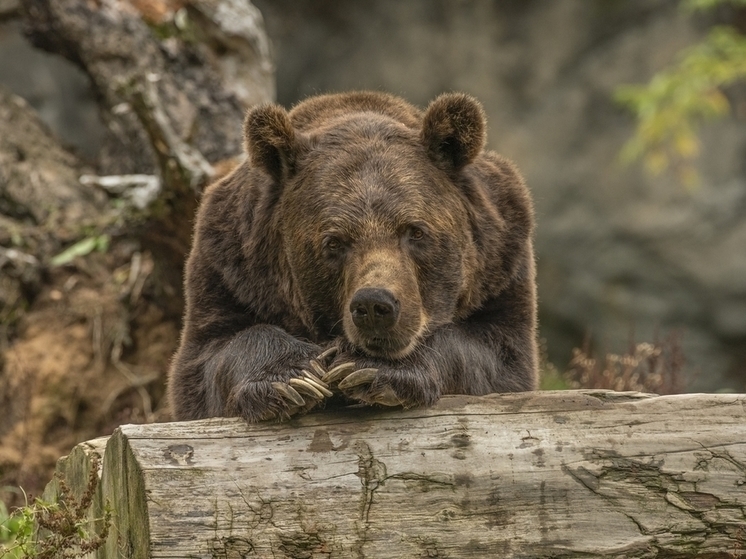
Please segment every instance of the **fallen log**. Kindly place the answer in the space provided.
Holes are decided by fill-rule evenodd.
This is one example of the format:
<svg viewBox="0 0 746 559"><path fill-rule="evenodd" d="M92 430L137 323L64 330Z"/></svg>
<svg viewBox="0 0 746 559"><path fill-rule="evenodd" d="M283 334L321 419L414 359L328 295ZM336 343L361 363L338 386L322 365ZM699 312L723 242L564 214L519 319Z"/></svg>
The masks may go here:
<svg viewBox="0 0 746 559"><path fill-rule="evenodd" d="M399 410L348 409L319 412L289 422L248 425L237 419L215 419L192 422L121 426L106 443L101 482L91 518L101 518L100 509L108 501L115 511L112 530L98 557L209 558L270 557L447 557L552 558L601 557L729 558L746 556L746 395L704 394L657 397L642 394L599 391L558 391L472 397L450 396L429 409ZM57 467L81 481L91 453L101 453L101 443L79 447Z"/></svg>

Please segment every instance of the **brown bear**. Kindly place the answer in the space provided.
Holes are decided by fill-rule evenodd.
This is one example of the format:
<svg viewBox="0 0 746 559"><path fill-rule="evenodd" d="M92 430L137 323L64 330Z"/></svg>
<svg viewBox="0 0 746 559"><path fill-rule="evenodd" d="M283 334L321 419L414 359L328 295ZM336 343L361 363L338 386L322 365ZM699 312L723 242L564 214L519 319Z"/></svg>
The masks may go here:
<svg viewBox="0 0 746 559"><path fill-rule="evenodd" d="M536 389L537 381L536 312L534 259L532 246L533 212L529 192L514 165L485 148L486 124L482 105L466 94L442 94L423 112L396 97L372 91L312 97L288 112L274 104L251 109L245 121L246 162L206 190L198 212L194 240L186 271L186 309L180 347L173 361L169 389L173 414L178 420L237 415L249 421L288 417L330 400L407 407L434 404L442 394L482 394Z"/></svg>

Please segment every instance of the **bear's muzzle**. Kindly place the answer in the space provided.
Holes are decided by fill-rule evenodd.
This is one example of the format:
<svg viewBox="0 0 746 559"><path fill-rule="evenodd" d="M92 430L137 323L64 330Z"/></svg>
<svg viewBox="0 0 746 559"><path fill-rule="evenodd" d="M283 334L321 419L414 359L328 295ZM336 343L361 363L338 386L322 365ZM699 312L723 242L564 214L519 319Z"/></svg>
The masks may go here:
<svg viewBox="0 0 746 559"><path fill-rule="evenodd" d="M397 323L399 316L400 303L389 289L371 288L361 288L354 294L349 307L353 322L358 329L371 336L383 335Z"/></svg>

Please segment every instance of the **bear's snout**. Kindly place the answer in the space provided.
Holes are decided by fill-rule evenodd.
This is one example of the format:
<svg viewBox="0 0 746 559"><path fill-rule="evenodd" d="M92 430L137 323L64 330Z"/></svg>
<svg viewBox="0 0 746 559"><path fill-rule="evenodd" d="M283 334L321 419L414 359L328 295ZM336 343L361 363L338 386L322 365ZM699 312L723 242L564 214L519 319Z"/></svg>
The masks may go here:
<svg viewBox="0 0 746 559"><path fill-rule="evenodd" d="M399 302L390 290L379 288L361 288L354 294L349 307L353 322L358 329L370 334L383 333L391 328L397 323L399 316Z"/></svg>
<svg viewBox="0 0 746 559"><path fill-rule="evenodd" d="M371 356L393 359L403 358L414 350L426 326L427 318L422 307L414 263L407 255L397 248L375 246L372 242L373 248L353 253L346 271L347 301L343 309L343 323L345 335L351 343Z"/></svg>

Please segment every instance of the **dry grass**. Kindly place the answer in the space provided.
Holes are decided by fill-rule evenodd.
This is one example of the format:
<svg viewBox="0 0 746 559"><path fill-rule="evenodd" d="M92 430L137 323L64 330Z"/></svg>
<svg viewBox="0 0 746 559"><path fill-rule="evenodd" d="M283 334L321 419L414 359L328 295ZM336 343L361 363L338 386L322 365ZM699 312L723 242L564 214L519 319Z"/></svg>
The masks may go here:
<svg viewBox="0 0 746 559"><path fill-rule="evenodd" d="M683 392L685 388L683 369L685 362L678 332L674 332L661 339L656 338L652 343L631 343L626 353L622 354L607 353L601 358L594 357L589 348L591 344L587 343L583 349L576 348L566 370L561 376L570 388L608 389L618 391L635 391L659 394L674 394Z"/></svg>

